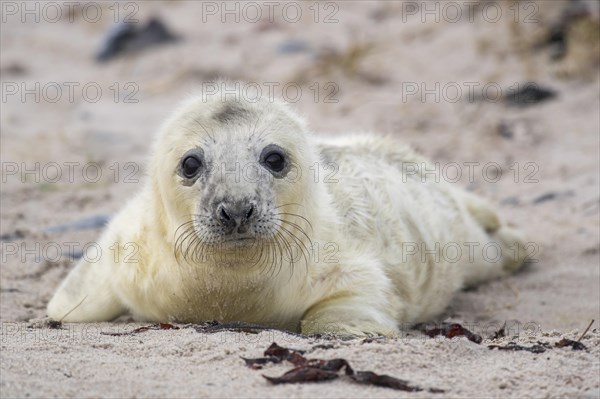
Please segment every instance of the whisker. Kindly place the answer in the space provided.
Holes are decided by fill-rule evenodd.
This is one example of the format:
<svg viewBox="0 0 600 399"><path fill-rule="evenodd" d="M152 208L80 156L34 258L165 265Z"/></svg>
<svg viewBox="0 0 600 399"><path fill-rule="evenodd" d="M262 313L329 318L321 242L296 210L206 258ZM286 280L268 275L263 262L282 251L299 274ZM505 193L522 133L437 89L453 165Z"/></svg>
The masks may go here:
<svg viewBox="0 0 600 399"><path fill-rule="evenodd" d="M217 143L216 142L215 138L211 135L202 123L196 118L195 120L194 118L194 122L196 122L205 132L213 142L213 143Z"/></svg>
<svg viewBox="0 0 600 399"><path fill-rule="evenodd" d="M305 243L292 232L288 230L284 227L280 225L279 227L282 231L287 233L296 243L300 243L306 252L304 252L301 247L300 250L303 255L304 253L305 260L308 266L308 261L307 254L311 254L308 248L306 247Z"/></svg>
<svg viewBox="0 0 600 399"><path fill-rule="evenodd" d="M285 206L289 206L293 205L297 206L304 207L304 206L298 203L287 203L273 208L273 209L277 209L281 208Z"/></svg>
<svg viewBox="0 0 600 399"><path fill-rule="evenodd" d="M259 134L256 140L259 142L261 142L263 141L265 136L266 136L267 131L265 127Z"/></svg>
<svg viewBox="0 0 600 399"><path fill-rule="evenodd" d="M249 141L253 138L256 132L257 127L261 117L261 115L259 114L256 121L253 129L249 137Z"/></svg>
<svg viewBox="0 0 600 399"><path fill-rule="evenodd" d="M262 245L261 246L261 250L258 262L259 262L259 264L262 259L264 251L265 245L270 245L270 242L268 241L263 241ZM260 271L260 273L262 273L265 266L265 264L263 264L263 266Z"/></svg>
<svg viewBox="0 0 600 399"><path fill-rule="evenodd" d="M304 260L304 265L305 271L308 275L308 269L309 259L311 255L310 250L303 245L301 246L294 242L294 244L298 249L301 255ZM294 240L298 239L294 236L291 236ZM290 233L286 231L287 234L290 235Z"/></svg>
<svg viewBox="0 0 600 399"><path fill-rule="evenodd" d="M186 259L190 253L190 256L189 260L193 263L197 264L200 263L200 258L203 253L198 251L199 245L202 245L208 233L205 232L200 235L196 234L191 240L185 252Z"/></svg>
<svg viewBox="0 0 600 399"><path fill-rule="evenodd" d="M194 254L195 248L201 237L196 234L194 236L195 230L193 230L192 233L188 234L188 236L186 236L186 239L191 236L192 238L186 249L184 253L184 259L189 260L193 261L191 262L197 263ZM192 258L190 259L188 257L188 253L189 255L191 249L192 253ZM193 251L192 249L193 247L194 249Z"/></svg>
<svg viewBox="0 0 600 399"><path fill-rule="evenodd" d="M303 220L309 225L310 229L314 231L313 227L309 220L305 217L304 216L293 213L288 213L280 212L275 215L281 216L279 215L292 216L297 217L302 219Z"/></svg>
<svg viewBox="0 0 600 399"><path fill-rule="evenodd" d="M282 244L277 237L278 236L274 236L276 246L277 250L279 253L279 261L278 265L277 272L274 277L277 277L283 268L284 256L283 249L281 244ZM293 261L291 261L290 264L290 270L293 270Z"/></svg>
<svg viewBox="0 0 600 399"><path fill-rule="evenodd" d="M292 267L294 263L294 259L291 246L289 243L282 234L281 232L277 231L275 233L275 238L279 244L281 242L276 238L280 238L285 246L289 255L289 259Z"/></svg>
<svg viewBox="0 0 600 399"><path fill-rule="evenodd" d="M290 245L280 232L277 232L281 240L284 243L288 246L288 253L290 257L290 270L289 277L287 282L288 284L291 280L293 276L295 267L294 266L294 255L292 252L291 246ZM282 256L283 258L283 253Z"/></svg>
<svg viewBox="0 0 600 399"><path fill-rule="evenodd" d="M293 275L295 268L294 254L292 248L290 244L285 238L281 232L277 231L275 236L279 239L277 240L280 244L282 242L286 247L287 245L287 251L289 255L290 259L290 274L288 280L288 284L291 279ZM283 251L282 253L282 267L283 265ZM306 258L305 256L305 260L306 262Z"/></svg>
<svg viewBox="0 0 600 399"><path fill-rule="evenodd" d="M304 229L297 224L283 219L275 218L274 219L279 221L279 222L288 224L295 228L306 237L311 245L312 247L312 241L311 239L304 230Z"/></svg>
<svg viewBox="0 0 600 399"><path fill-rule="evenodd" d="M181 234L178 235L174 243L174 253L177 260L178 260L178 253L182 251L185 242L195 231L194 227L188 225L190 223L185 223L179 227L176 231L176 233L185 225L187 225Z"/></svg>

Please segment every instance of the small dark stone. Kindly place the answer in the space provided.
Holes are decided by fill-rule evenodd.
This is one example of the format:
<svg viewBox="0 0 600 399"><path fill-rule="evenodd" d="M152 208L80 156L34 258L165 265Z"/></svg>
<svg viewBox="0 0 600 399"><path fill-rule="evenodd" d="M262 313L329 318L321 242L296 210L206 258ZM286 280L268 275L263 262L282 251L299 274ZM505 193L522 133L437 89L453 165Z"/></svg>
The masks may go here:
<svg viewBox="0 0 600 399"><path fill-rule="evenodd" d="M176 41L177 37L171 33L163 23L158 18L154 18L149 21L147 25L139 29L136 29L136 24L130 23L121 23L113 26L108 32L96 56L96 60L100 62L104 62L124 53L136 51L157 45L166 43Z"/></svg>
<svg viewBox="0 0 600 399"><path fill-rule="evenodd" d="M561 192L551 192L543 194L533 199L533 204L539 204L548 201L557 199L561 197L569 196L573 196L574 194L575 193L571 190L567 190L569 191Z"/></svg>
<svg viewBox="0 0 600 399"><path fill-rule="evenodd" d="M106 36L96 57L97 61L106 61L114 57L124 51L127 45L135 36L135 26L131 23L120 23L110 28Z"/></svg>
<svg viewBox="0 0 600 399"><path fill-rule="evenodd" d="M311 50L310 46L305 42L301 40L289 39L279 44L277 48L277 52L281 54L287 54L307 52Z"/></svg>
<svg viewBox="0 0 600 399"><path fill-rule="evenodd" d="M103 227L107 224L110 219L110 216L102 214L100 214L64 224L47 227L45 230L48 233L62 233L67 231L78 230L83 230L99 228ZM72 256L74 259L76 254L72 254Z"/></svg>
<svg viewBox="0 0 600 399"><path fill-rule="evenodd" d="M557 196L557 194L552 192L551 193L547 193L540 196L536 197L533 201L534 204L538 204L544 202L555 199Z"/></svg>
<svg viewBox="0 0 600 399"><path fill-rule="evenodd" d="M506 139L511 139L515 136L512 130L508 124L504 122L502 122L498 125L497 130L498 134L502 137Z"/></svg>
<svg viewBox="0 0 600 399"><path fill-rule="evenodd" d="M0 241L11 241L23 239L25 237L25 233L21 230L15 230L14 232L0 235Z"/></svg>
<svg viewBox="0 0 600 399"><path fill-rule="evenodd" d="M511 197L507 197L501 200L500 203L503 205L510 205L515 206L520 204L519 198L512 196Z"/></svg>
<svg viewBox="0 0 600 399"><path fill-rule="evenodd" d="M19 76L25 75L27 73L27 69L22 65L17 63L13 63L5 67L0 68L0 72L4 75L8 75Z"/></svg>
<svg viewBox="0 0 600 399"><path fill-rule="evenodd" d="M525 84L517 90L505 96L504 100L508 105L519 106L527 106L540 103L551 99L557 96L556 92L550 89L541 87L535 83L531 82Z"/></svg>

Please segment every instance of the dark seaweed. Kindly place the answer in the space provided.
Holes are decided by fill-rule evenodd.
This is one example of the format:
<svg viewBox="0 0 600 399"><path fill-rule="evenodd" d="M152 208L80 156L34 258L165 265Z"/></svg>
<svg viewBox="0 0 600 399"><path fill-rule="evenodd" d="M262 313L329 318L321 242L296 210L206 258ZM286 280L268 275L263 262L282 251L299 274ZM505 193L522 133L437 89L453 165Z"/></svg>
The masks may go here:
<svg viewBox="0 0 600 399"><path fill-rule="evenodd" d="M480 344L482 341L482 336L473 333L457 323L442 323L439 328L435 328L429 329L424 331L428 336L433 338L438 335L441 335L447 338L453 338L459 336L464 336L471 341Z"/></svg>

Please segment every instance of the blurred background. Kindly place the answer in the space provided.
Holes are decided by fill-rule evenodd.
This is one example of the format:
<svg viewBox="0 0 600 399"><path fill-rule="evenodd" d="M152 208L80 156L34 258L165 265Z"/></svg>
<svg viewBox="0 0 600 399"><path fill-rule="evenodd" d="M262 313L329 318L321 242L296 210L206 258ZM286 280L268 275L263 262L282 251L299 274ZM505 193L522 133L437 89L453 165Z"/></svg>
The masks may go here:
<svg viewBox="0 0 600 399"><path fill-rule="evenodd" d="M440 176L492 199L506 218L529 235L537 261L525 274L461 294L449 309L452 315L472 320L515 319L539 322L545 328L572 328L598 316L599 290L599 66L600 52L598 1L478 1L380 1L202 2L198 1L48 2L2 2L0 50L2 193L1 229L3 248L1 317L5 320L26 320L44 315L45 303L86 242L95 240L105 222L139 188L152 136L179 101L219 78L245 81L248 95L276 96L293 104L306 118L315 134L374 132L396 136L438 163ZM58 243L63 256L56 256L48 242ZM65 252L66 242L77 242L77 250ZM445 167L456 162L461 174Z"/></svg>

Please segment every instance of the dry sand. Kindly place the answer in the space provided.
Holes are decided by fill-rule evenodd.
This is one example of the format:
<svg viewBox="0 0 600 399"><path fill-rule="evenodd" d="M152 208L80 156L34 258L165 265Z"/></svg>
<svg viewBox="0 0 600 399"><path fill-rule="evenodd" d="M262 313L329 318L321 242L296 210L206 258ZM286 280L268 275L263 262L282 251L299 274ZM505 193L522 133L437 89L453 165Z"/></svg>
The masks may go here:
<svg viewBox="0 0 600 399"><path fill-rule="evenodd" d="M279 11L274 22L220 21L220 15L203 14L199 1L121 3L119 19L131 12L143 23L156 14L182 39L176 44L153 48L103 64L95 63L93 56L114 15L113 3L102 3L103 16L98 22L85 21L80 8L56 22L26 20L3 11L0 66L2 85L1 139L2 177L1 205L2 263L0 276L1 368L0 397L432 397L428 392L409 393L354 384L344 379L317 384L271 386L261 375L281 375L290 365L271 365L262 370L247 369L239 356L258 357L273 342L307 350L319 343L334 344L334 349L312 351L310 357L345 357L357 370L369 370L402 378L422 387L444 389L443 397L600 397L600 335L597 321L582 341L590 351L555 348L541 354L488 350L489 339L478 345L463 338L432 339L410 330L403 339L370 342L302 339L278 332L202 334L191 328L145 332L131 336L108 336L100 332L130 331L141 325L124 319L119 323L65 325L63 331L28 327L33 319L44 318L46 302L74 262L67 256L69 246L78 251L97 238L102 228L48 232L47 227L116 212L138 187L152 134L178 101L216 75L253 82L279 82L277 96L285 82L302 82L302 96L295 106L308 118L313 131L333 134L355 131L373 131L397 136L439 163L441 170L452 161L464 168L460 184L494 201L505 218L525 232L534 245L536 262L520 274L459 294L441 318L465 324L487 338L508 319L511 333L500 344L513 340L523 345L577 338L592 319L600 320L600 191L599 172L600 93L597 58L597 11L582 29L591 44L578 38L561 61L551 61L548 48L536 48L535 41L562 12L566 2L519 2L517 24L511 3L502 3L503 16L497 21L480 16L487 2L480 3L471 22L466 15L457 22L409 10L400 2L354 2L328 7L322 2L317 24L307 2L301 22L287 22ZM494 100L496 87L507 88L532 80L555 91L558 97L530 107L511 107ZM103 89L97 103L85 98L81 89L94 81ZM408 95L406 90L423 85L434 92L421 101L421 93ZM330 82L335 83L337 103L324 102ZM21 89L34 87L39 82L40 101L32 93L21 99ZM483 174L487 165L499 165L503 175ZM54 162L62 168L62 178L54 183ZM76 82L73 101L69 100L67 82ZM476 102L468 102L468 87L475 85ZM52 81L64 90L55 103ZM92 183L95 171L89 164L99 165L103 175ZM305 50L283 54L283 44ZM40 172L24 175L24 168L33 169L38 162ZM136 104L123 101L135 89ZM335 11L336 23L325 23L326 16ZM490 88L487 99L480 99L485 84ZM323 89L315 102L314 84ZM457 102L452 87L463 89ZM474 161L472 180L466 167ZM533 11L537 24L526 18Z"/></svg>

